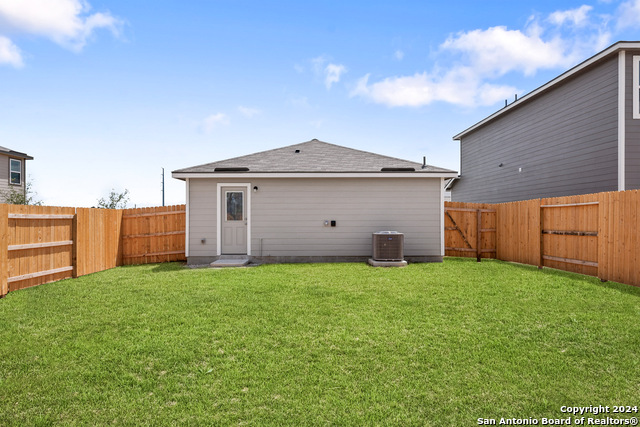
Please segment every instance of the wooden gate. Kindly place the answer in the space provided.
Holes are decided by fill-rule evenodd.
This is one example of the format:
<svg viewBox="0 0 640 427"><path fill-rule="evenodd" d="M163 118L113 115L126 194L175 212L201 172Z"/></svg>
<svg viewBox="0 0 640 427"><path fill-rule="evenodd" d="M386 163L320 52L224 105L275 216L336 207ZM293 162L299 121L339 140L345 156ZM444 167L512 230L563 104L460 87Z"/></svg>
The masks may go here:
<svg viewBox="0 0 640 427"><path fill-rule="evenodd" d="M445 256L474 257L480 262L482 258L496 258L496 210L485 204L477 204L450 202L445 202Z"/></svg>

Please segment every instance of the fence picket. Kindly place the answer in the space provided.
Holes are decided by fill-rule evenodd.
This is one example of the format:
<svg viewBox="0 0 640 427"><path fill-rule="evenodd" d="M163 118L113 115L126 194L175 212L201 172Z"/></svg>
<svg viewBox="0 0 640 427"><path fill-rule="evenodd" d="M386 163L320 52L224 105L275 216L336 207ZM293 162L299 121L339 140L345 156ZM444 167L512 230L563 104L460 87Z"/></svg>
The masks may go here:
<svg viewBox="0 0 640 427"><path fill-rule="evenodd" d="M116 210L85 208L67 208L43 206L28 206L0 204L0 297L11 291L67 278L80 276L126 264L184 260L185 205L154 208L126 210ZM143 234L155 234L141 237L142 245L130 245L124 237L130 230L148 230ZM147 212L149 216L123 219L123 213L132 212ZM163 255L145 256L151 253L150 248ZM164 236L164 230L171 232Z"/></svg>
<svg viewBox="0 0 640 427"><path fill-rule="evenodd" d="M0 204L0 297L5 296L8 292L8 256L9 234L9 229L8 206L4 204Z"/></svg>
<svg viewBox="0 0 640 427"><path fill-rule="evenodd" d="M603 280L612 280L640 287L640 238L636 233L640 226L640 190L623 191L530 200L482 206L488 209L495 208L495 253L484 255L507 261L546 266L599 277ZM474 203L446 202L444 207L454 207L458 209L456 221L462 224L472 220L479 205ZM462 256L475 256L474 251L463 254L448 249L445 255ZM446 222L445 237L447 243L451 241L450 234L455 233Z"/></svg>

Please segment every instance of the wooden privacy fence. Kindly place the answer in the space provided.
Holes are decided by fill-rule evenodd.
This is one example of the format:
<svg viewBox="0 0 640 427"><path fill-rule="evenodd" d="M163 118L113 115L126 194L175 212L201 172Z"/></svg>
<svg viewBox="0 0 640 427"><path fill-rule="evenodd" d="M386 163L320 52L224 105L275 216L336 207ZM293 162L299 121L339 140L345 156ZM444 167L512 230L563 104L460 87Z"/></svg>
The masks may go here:
<svg viewBox="0 0 640 427"><path fill-rule="evenodd" d="M603 280L610 280L640 286L640 246L638 210L640 206L640 192L636 190L620 192L611 192L574 196L538 199L491 205L486 205L445 202L445 236L446 256L476 256L475 248L479 247L483 256L496 258L502 260L565 270L595 276ZM489 239L482 238L482 246L472 246L477 228L483 231L490 227L489 210L495 210L495 252L489 252ZM447 212L466 236L473 250L465 250L456 234L461 234L455 227L447 223ZM481 226L472 226L477 220L479 210L487 213L487 219L483 221Z"/></svg>
<svg viewBox="0 0 640 427"><path fill-rule="evenodd" d="M496 248L496 211L493 205L452 202L445 202L445 250L447 255L451 256L474 257L479 261L483 258L495 258Z"/></svg>
<svg viewBox="0 0 640 427"><path fill-rule="evenodd" d="M11 291L67 278L80 276L126 264L138 264L185 260L185 205L151 208L118 210L85 208L70 208L0 204L0 297Z"/></svg>
<svg viewBox="0 0 640 427"><path fill-rule="evenodd" d="M185 260L185 205L162 207L130 209L124 211L122 217L122 263L126 265L176 261Z"/></svg>

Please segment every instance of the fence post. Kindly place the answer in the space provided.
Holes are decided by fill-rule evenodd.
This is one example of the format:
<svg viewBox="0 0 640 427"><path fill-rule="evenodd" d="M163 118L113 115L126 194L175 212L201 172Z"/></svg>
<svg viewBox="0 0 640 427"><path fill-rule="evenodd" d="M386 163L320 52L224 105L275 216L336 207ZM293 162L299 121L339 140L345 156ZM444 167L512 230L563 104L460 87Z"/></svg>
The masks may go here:
<svg viewBox="0 0 640 427"><path fill-rule="evenodd" d="M609 195L611 193L600 193L598 200L600 202L598 208L598 227L597 232L598 252L598 256L597 260L598 264L598 276L602 282L607 281L608 277L609 264L607 253L607 245L609 237L609 229L608 231L610 206L609 204L610 200Z"/></svg>
<svg viewBox="0 0 640 427"><path fill-rule="evenodd" d="M8 205L4 204L0 204L0 297L5 296L8 292L8 240L9 236L8 215Z"/></svg>
<svg viewBox="0 0 640 427"><path fill-rule="evenodd" d="M72 267L73 265L72 277L75 278L79 277L78 268L78 209L76 207L74 217L72 221L72 239L73 243L72 248Z"/></svg>
<svg viewBox="0 0 640 427"><path fill-rule="evenodd" d="M477 211L477 240L476 244L477 262L481 262L481 242L482 244L481 235L481 229L482 221L481 217L482 213L480 208Z"/></svg>
<svg viewBox="0 0 640 427"><path fill-rule="evenodd" d="M539 256L538 269L542 269L544 265L544 232L543 234L544 226L544 219L543 204L542 199L539 199L540 206L539 209L539 237L540 245Z"/></svg>

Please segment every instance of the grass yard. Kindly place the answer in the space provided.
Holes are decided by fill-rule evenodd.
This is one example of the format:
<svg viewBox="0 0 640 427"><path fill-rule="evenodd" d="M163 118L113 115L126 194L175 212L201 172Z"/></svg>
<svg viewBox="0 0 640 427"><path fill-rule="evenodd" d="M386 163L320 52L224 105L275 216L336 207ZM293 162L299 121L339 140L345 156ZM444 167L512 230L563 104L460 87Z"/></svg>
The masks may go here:
<svg viewBox="0 0 640 427"><path fill-rule="evenodd" d="M451 258L440 264L415 264L403 269L375 269L362 264L269 265L253 268L219 270L183 268L179 263L125 267L11 293L0 302L0 425L101 424L150 425L190 424L200 425L477 425L477 418L567 418L560 406L640 405L640 288L613 283L601 283L595 278L495 261Z"/></svg>

